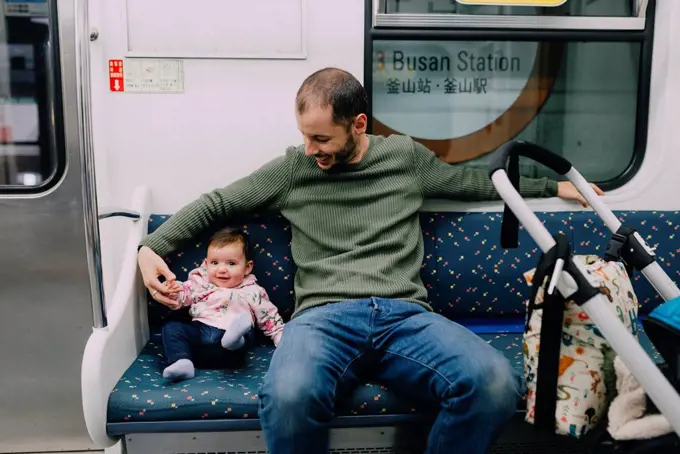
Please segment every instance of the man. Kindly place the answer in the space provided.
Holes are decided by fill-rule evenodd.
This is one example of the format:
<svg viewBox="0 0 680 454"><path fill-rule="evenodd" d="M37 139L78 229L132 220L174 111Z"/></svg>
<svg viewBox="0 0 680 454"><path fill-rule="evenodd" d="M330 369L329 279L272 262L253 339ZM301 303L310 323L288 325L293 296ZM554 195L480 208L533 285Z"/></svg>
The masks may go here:
<svg viewBox="0 0 680 454"><path fill-rule="evenodd" d="M439 411L428 441L428 454L456 452L470 454L486 452L498 428L514 414L519 396L518 380L506 358L470 331L430 310L420 274L424 246L417 214L424 199L432 197L466 200L488 200L500 198L485 171L447 165L428 149L405 136L378 137L367 135L367 96L361 84L348 72L328 67L307 77L296 95L296 117L305 145L288 148L285 154L242 179L205 195L178 211L154 233L143 240L138 260L145 284L157 301L172 306L158 277L174 278L161 257L208 227L223 223L234 214L253 210L276 209L292 224L292 255L297 267L295 281L296 309L273 356L260 393L260 420L271 454L320 454L328 452L327 424L333 417L335 397L364 380L370 369L371 377L404 395ZM524 197L558 197L585 202L571 183L524 178L519 186Z"/></svg>

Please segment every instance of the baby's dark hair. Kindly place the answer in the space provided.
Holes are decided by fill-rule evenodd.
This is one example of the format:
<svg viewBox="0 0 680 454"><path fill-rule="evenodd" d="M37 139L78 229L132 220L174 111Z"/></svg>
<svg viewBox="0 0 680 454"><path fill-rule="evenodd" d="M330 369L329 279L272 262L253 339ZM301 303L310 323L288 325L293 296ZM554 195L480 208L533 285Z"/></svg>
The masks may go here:
<svg viewBox="0 0 680 454"><path fill-rule="evenodd" d="M239 243L243 246L243 250L246 261L251 260L251 253L248 236L246 233L239 229L233 228L223 228L212 235L208 243L208 247L223 247L235 243Z"/></svg>

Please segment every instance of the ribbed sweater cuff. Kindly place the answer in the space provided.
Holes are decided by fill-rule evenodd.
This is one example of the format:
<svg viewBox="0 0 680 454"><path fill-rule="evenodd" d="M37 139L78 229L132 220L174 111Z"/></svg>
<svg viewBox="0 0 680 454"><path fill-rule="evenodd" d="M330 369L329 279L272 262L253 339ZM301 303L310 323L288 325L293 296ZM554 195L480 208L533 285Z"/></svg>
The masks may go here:
<svg viewBox="0 0 680 454"><path fill-rule="evenodd" d="M149 248L157 254L162 257L163 257L172 252L173 248L169 243L158 236L148 235L140 241L138 248L138 252L141 247L145 246Z"/></svg>

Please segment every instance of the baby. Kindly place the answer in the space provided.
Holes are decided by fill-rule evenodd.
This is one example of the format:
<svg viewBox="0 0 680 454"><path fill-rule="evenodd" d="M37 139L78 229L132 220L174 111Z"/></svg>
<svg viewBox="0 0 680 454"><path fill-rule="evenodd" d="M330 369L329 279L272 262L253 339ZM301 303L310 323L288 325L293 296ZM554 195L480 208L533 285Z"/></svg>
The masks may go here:
<svg viewBox="0 0 680 454"><path fill-rule="evenodd" d="M165 284L169 289L171 298L178 303L173 309L190 306L191 322L171 321L164 325L162 333L166 357L169 365L163 372L163 377L173 380L193 379L195 372L190 347L218 344L228 350L237 350L245 345L245 336L255 324L278 346L283 332L284 323L275 306L271 303L265 290L257 284L256 277L251 273L253 266L246 236L243 232L232 229L223 229L214 234L208 244L206 257L200 267L191 271L186 282L169 281Z"/></svg>

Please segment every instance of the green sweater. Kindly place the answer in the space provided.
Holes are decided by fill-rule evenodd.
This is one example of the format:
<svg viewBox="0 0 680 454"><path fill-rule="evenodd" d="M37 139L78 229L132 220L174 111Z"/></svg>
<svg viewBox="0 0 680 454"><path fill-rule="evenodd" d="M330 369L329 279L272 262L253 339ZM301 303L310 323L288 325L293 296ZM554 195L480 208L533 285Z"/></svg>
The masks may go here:
<svg viewBox="0 0 680 454"><path fill-rule="evenodd" d="M268 163L251 174L227 186L203 195L180 210L141 242L161 256L166 255L207 228L224 223L230 216L243 212L277 210L290 222L292 231L292 257L297 268L294 284L296 301L294 316L308 308L328 303L374 297L398 299L420 304L429 309L426 290L420 278L420 272L424 249L418 214L425 198L442 198L469 201L499 200L499 196L485 170L455 166L443 162L431 151L406 136L395 135L389 137L371 136L368 151L359 163L335 170L325 171L319 168L314 159L304 155L304 146L289 147L284 155ZM520 191L524 197L550 197L557 195L557 182L546 179L525 179L520 180Z"/></svg>

